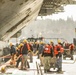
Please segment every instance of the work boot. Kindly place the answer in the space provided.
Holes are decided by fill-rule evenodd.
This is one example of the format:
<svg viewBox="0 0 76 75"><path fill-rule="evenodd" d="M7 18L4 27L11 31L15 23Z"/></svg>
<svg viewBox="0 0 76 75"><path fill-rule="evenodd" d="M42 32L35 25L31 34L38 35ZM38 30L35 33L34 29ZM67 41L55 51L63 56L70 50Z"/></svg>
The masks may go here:
<svg viewBox="0 0 76 75"><path fill-rule="evenodd" d="M63 72L61 68L60 68L56 71L59 73L63 73Z"/></svg>

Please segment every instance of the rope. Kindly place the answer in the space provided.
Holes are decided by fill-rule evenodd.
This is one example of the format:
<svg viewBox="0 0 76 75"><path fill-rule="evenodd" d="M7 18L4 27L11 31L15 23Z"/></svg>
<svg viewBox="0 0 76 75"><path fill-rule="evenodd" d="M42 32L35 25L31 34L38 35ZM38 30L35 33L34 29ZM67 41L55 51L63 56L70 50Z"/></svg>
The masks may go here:
<svg viewBox="0 0 76 75"><path fill-rule="evenodd" d="M9 54L7 55L1 56L0 58L11 58L11 55Z"/></svg>

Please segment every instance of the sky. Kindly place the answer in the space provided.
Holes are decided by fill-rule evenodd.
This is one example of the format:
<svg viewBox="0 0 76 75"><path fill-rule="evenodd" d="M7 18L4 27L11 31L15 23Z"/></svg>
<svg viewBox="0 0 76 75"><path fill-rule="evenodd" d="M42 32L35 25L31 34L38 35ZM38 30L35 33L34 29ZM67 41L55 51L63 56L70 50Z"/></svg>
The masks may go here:
<svg viewBox="0 0 76 75"><path fill-rule="evenodd" d="M68 5L64 6L64 12L60 12L57 14L55 14L49 15L45 17L42 18L44 19L50 19L57 20L61 18L62 19L67 20L67 17L72 18L75 22L76 20L76 5ZM37 18L40 19L40 17Z"/></svg>

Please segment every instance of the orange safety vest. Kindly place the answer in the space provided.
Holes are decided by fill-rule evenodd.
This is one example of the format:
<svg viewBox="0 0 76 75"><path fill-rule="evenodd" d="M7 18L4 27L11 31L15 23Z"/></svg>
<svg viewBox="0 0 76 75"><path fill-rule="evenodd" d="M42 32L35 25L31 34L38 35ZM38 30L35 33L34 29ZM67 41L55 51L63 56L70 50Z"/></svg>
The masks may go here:
<svg viewBox="0 0 76 75"><path fill-rule="evenodd" d="M72 43L69 47L70 50L73 50L74 49L74 45Z"/></svg>
<svg viewBox="0 0 76 75"><path fill-rule="evenodd" d="M50 48L50 46L45 46L44 51L44 53L51 53Z"/></svg>
<svg viewBox="0 0 76 75"><path fill-rule="evenodd" d="M30 46L31 45L27 44L27 47L30 52Z"/></svg>
<svg viewBox="0 0 76 75"><path fill-rule="evenodd" d="M63 53L64 52L64 48L61 47L60 52Z"/></svg>
<svg viewBox="0 0 76 75"><path fill-rule="evenodd" d="M58 54L57 47L55 45L54 51L54 55L57 55Z"/></svg>
<svg viewBox="0 0 76 75"><path fill-rule="evenodd" d="M59 50L62 54L64 52L64 48L62 48L62 47L58 45L59 46L55 46L54 53L56 55L59 53L57 49L58 48L59 48L61 49Z"/></svg>

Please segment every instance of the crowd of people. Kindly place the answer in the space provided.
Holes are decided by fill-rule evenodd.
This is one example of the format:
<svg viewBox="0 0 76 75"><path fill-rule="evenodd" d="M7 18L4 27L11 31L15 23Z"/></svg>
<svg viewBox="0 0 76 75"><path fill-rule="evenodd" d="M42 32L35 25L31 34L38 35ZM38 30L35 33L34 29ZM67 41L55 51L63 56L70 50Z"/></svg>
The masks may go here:
<svg viewBox="0 0 76 75"><path fill-rule="evenodd" d="M16 61L16 67L18 68L20 61L21 63L21 64L19 68L21 70L28 70L26 69L30 68L29 62L27 61L28 57L29 54L30 58L30 63L34 62L33 61L33 56L39 56L36 58L40 59L40 65L44 67L44 73L50 72L50 69L52 65L55 69L55 66L57 68L57 72L62 72L62 56L64 52L64 49L68 49L66 48L70 49L70 53L73 54L74 49L74 45L72 42L71 44L67 43L62 43L59 39L58 42L59 43L55 44L54 43L51 39L50 43L44 43L43 41L37 42L38 41L34 42L29 42L26 40L25 40L17 46L15 50L15 48L13 44L11 42L10 45L10 49L11 59L14 63L12 64L15 64ZM54 60L55 58L55 62Z"/></svg>

